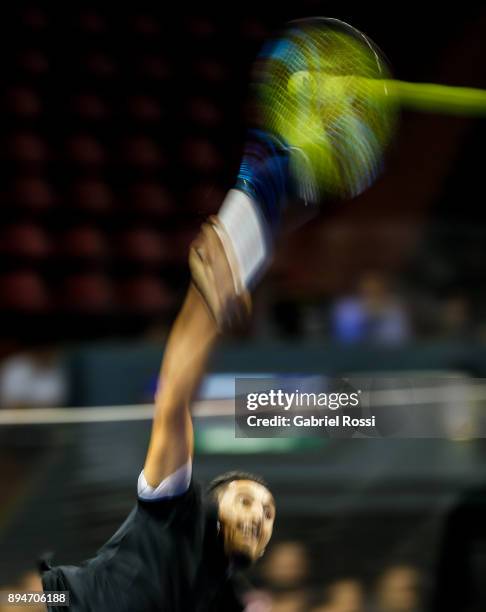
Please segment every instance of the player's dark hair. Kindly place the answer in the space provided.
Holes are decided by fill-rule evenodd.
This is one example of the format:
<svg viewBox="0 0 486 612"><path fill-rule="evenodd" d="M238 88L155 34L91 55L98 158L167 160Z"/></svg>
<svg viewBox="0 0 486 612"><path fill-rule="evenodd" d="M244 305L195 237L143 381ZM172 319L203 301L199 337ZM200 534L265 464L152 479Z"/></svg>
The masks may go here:
<svg viewBox="0 0 486 612"><path fill-rule="evenodd" d="M220 491L226 487L231 482L237 480L249 480L257 483L269 489L267 482L260 476L251 473L240 471L231 471L222 474L216 477L211 481L206 489L206 494L210 497L217 498Z"/></svg>

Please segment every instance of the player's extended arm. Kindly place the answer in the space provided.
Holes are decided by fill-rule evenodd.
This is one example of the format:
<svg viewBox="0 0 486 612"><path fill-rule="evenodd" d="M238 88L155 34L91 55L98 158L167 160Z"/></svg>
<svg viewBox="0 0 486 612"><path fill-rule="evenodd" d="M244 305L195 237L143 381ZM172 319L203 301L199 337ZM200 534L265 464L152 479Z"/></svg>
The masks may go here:
<svg viewBox="0 0 486 612"><path fill-rule="evenodd" d="M193 430L190 409L190 404L204 374L207 362L218 335L217 326L204 301L191 283L183 306L172 328L164 354L155 401L155 412L150 443L144 468L145 479L151 487L157 487L164 479L186 463L193 453Z"/></svg>
<svg viewBox="0 0 486 612"><path fill-rule="evenodd" d="M268 135L259 132L249 142L245 151L236 187L228 193L216 217L212 217L204 224L190 251L189 258L192 281L186 300L170 334L162 366L151 439L144 469L145 478L149 486L156 487L166 478L187 462L193 451L193 430L189 406L204 373L209 356L219 332L240 325L245 321L251 309L250 290L262 274L270 257L271 245L278 226L282 207L285 199L287 155Z"/></svg>

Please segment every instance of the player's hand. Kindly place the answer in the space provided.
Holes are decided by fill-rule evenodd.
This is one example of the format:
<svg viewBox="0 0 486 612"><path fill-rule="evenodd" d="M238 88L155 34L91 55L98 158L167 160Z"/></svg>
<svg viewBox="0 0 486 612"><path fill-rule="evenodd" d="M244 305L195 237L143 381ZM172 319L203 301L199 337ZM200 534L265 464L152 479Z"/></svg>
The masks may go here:
<svg viewBox="0 0 486 612"><path fill-rule="evenodd" d="M199 234L191 245L189 256L189 263L193 283L204 299L221 332L242 326L248 319L251 309L251 298L249 292L243 285L237 269L237 262L233 259L232 246L224 228L216 217L211 217L202 226Z"/></svg>

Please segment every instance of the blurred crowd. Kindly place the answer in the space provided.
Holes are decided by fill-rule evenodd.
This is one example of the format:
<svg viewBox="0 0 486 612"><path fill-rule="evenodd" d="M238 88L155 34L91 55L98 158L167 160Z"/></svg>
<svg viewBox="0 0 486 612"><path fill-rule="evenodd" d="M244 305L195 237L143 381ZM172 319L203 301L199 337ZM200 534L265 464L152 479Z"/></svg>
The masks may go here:
<svg viewBox="0 0 486 612"><path fill-rule="evenodd" d="M415 565L399 563L388 565L373 578L364 579L352 574L344 573L332 579L319 580L318 571L322 564L314 568L305 545L296 541L280 541L272 546L258 570L254 580L258 587L245 593L245 612L422 612L424 608L424 581L421 571ZM42 587L39 577L35 571L28 571L22 575L16 584L8 585L0 585L0 590L25 591L40 591ZM0 612L11 612L15 607L0 606ZM41 608L31 608L35 612Z"/></svg>
<svg viewBox="0 0 486 612"><path fill-rule="evenodd" d="M429 340L466 342L481 338L483 333L481 322L474 318L468 295L456 291L441 299L425 301L415 299L413 293L400 290L387 276L374 270L362 274L357 281L355 290L346 295L312 304L295 301L282 303L275 293L266 290L256 298L253 326L249 333L255 339L267 341L289 339L321 344L324 349L327 345L347 347L366 346L400 347L414 341ZM69 377L65 367L62 350L51 345L39 346L6 352L4 359L0 359L0 408L7 408L64 406L69 400ZM149 344L158 344L162 347L167 337L169 326L163 317L147 327L141 338Z"/></svg>
<svg viewBox="0 0 486 612"><path fill-rule="evenodd" d="M338 575L331 571L334 577L322 577L320 570L327 565L339 565L340 560L325 559L325 550L321 560L312 560L304 544L296 541L282 541L275 544L268 553L262 564L259 574L261 588L248 594L247 612L421 612L424 608L423 576L418 567L407 563L391 563L373 576L360 576L354 573L342 572Z"/></svg>
<svg viewBox="0 0 486 612"><path fill-rule="evenodd" d="M369 270L361 273L354 283L354 288L343 294L310 301L281 299L276 293L266 292L262 299L265 304L259 309L256 333L266 337L291 337L295 339L328 341L344 345L366 344L388 346L398 346L416 340L432 340L467 341L484 334L484 322L475 314L471 298L466 291L454 288L436 295L418 290L413 286L397 280L378 270Z"/></svg>
<svg viewBox="0 0 486 612"><path fill-rule="evenodd" d="M49 347L44 347L15 354L6 359L0 367L0 407L8 409L17 408L54 407L66 405L68 397L68 380L59 351Z"/></svg>

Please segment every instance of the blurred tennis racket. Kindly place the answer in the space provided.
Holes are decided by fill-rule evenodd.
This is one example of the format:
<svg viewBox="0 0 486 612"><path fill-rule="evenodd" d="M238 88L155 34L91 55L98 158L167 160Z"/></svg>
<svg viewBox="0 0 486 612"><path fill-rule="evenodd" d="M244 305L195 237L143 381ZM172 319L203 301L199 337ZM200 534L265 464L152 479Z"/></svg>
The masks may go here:
<svg viewBox="0 0 486 612"><path fill-rule="evenodd" d="M253 92L256 105L257 125L281 140L283 145L289 148L290 173L296 183L298 194L306 200L315 201L325 196L350 197L355 196L371 185L381 170L383 153L394 132L396 108L393 98L387 95L386 82L390 77L390 72L383 54L366 36L351 26L337 19L313 18L292 22L285 31L265 45L254 69Z"/></svg>
<svg viewBox="0 0 486 612"><path fill-rule="evenodd" d="M372 184L380 172L384 153L394 134L398 107L408 107L415 110L463 114L486 114L486 91L429 84L408 83L392 79L386 57L367 36L348 24L333 18L311 18L291 22L283 32L265 45L256 64L253 83L257 127L272 135L289 154L289 173L299 195L309 201L318 201L327 196L346 198L356 196Z"/></svg>

